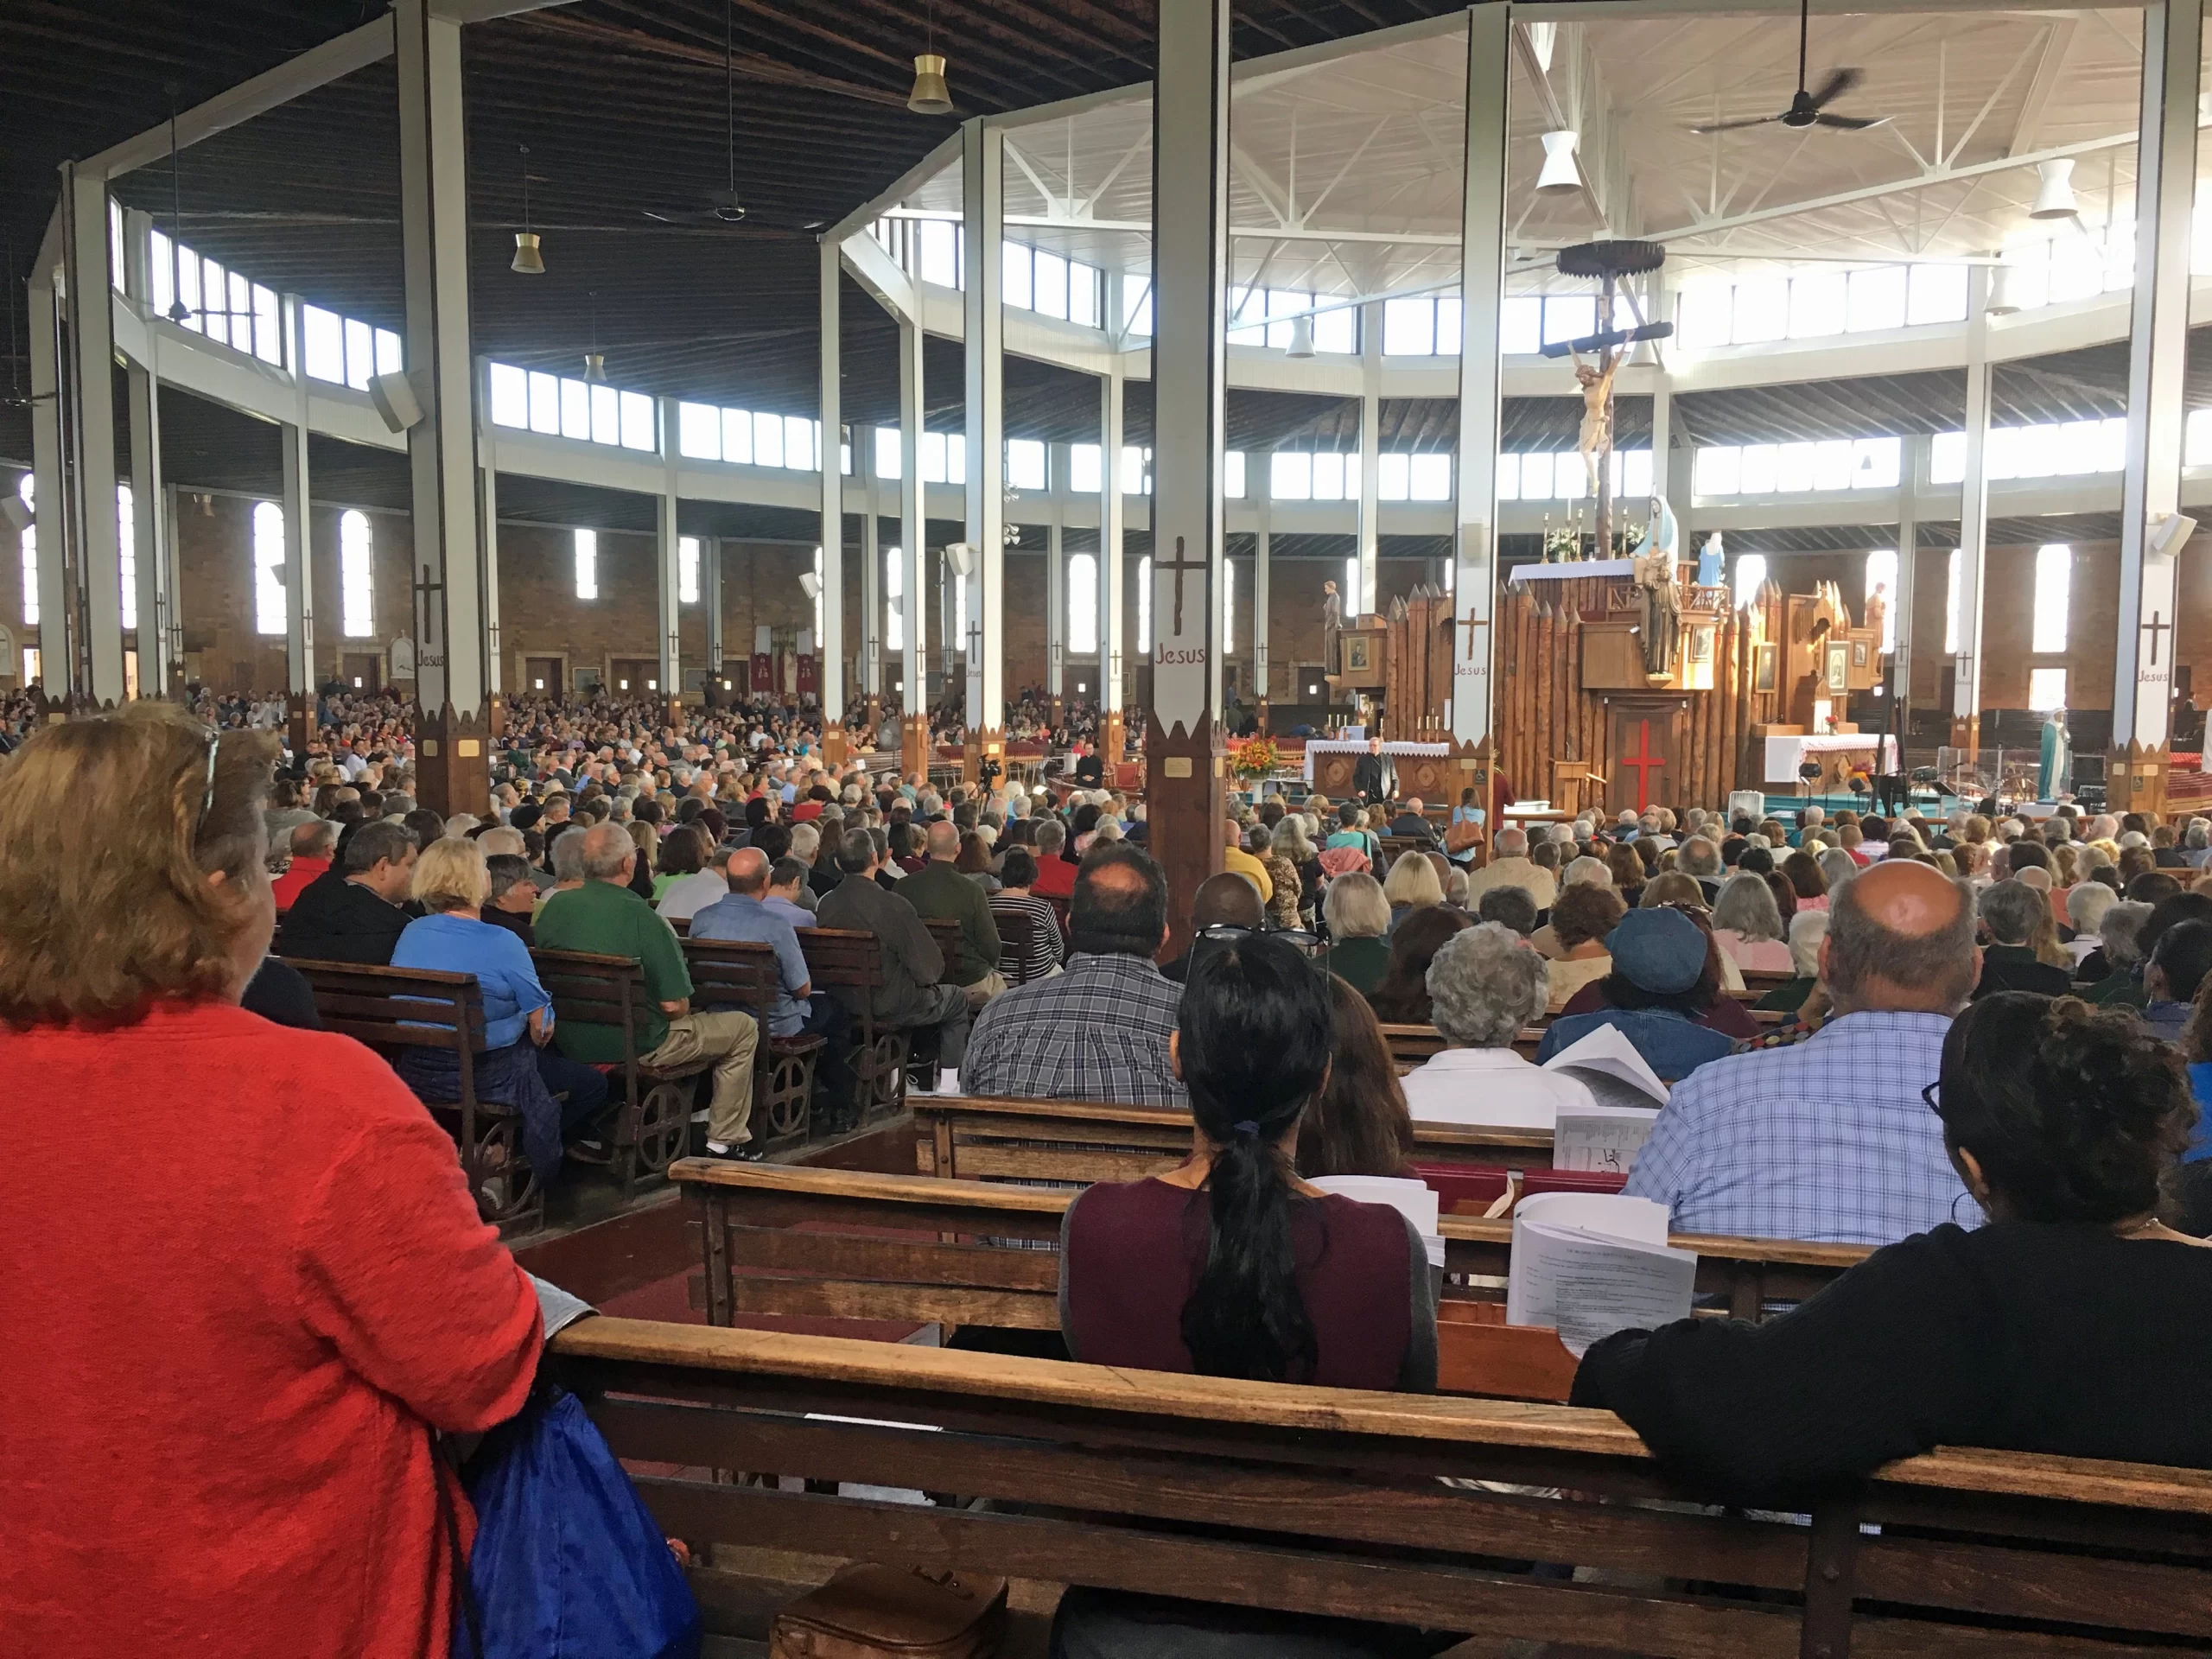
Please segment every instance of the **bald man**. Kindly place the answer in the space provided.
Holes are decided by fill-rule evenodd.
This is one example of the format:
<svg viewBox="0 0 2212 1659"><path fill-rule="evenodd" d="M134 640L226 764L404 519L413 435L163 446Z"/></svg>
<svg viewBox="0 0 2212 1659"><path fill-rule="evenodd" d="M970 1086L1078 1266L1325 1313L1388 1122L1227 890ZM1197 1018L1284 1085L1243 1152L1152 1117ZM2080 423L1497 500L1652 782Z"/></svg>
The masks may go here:
<svg viewBox="0 0 2212 1659"><path fill-rule="evenodd" d="M1974 903L1967 887L1925 864L1902 860L1878 864L1835 890L1820 956L1820 982L1834 1012L1807 1040L1713 1061L1679 1083L1633 1166L1626 1192L1668 1204L1675 1232L1884 1245L1949 1221L1973 1227L1981 1217L1953 1166L1923 1090L1937 1080L1945 1033L1971 995L1980 971Z"/></svg>
<svg viewBox="0 0 2212 1659"><path fill-rule="evenodd" d="M941 819L927 825L925 868L899 881L899 893L923 918L946 918L958 922L963 939L959 962L947 963L944 982L959 985L967 995L971 1014L1006 990L1007 982L999 967L1002 945L983 885L956 868L963 834L954 823Z"/></svg>
<svg viewBox="0 0 2212 1659"><path fill-rule="evenodd" d="M1225 871L1206 878L1197 889L1192 899L1192 941L1185 953L1161 967L1161 973L1173 982L1185 982L1190 963L1208 943L1205 934L1211 928L1259 931L1264 924L1264 907L1255 889L1243 875Z"/></svg>
<svg viewBox="0 0 2212 1659"><path fill-rule="evenodd" d="M709 1063L713 1075L706 1150L709 1155L752 1160L761 1154L748 1129L759 1026L745 1011L692 1011L693 986L680 948L670 926L629 886L639 854L624 828L602 822L581 833L583 880L576 889L556 893L546 903L534 926L541 948L621 957L641 964L647 990L634 1036L642 1062L656 1069L673 1071ZM563 1020L556 1028L556 1041L567 1057L596 1065L625 1060L624 1033L620 1026Z"/></svg>

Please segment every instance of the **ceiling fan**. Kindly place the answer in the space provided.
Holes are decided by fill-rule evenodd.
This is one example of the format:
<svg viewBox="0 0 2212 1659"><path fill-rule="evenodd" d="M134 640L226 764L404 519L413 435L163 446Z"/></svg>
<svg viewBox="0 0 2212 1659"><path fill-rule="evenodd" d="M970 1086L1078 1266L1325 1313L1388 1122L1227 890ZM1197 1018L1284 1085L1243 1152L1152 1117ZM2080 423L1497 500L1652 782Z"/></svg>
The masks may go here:
<svg viewBox="0 0 2212 1659"><path fill-rule="evenodd" d="M735 225L747 218L747 209L738 193L735 181L736 149L734 79L734 0L725 0L725 86L728 179L727 188L711 193L705 207L665 213L649 209L642 210L645 219L671 225L701 222Z"/></svg>
<svg viewBox="0 0 2212 1659"><path fill-rule="evenodd" d="M172 101L169 119L171 147L172 213L170 220L171 303L163 315L168 321L182 327L192 327L191 319L221 318L226 335L231 320L240 320L251 327L254 313L230 308L227 290L218 305L187 306L183 297L182 273L184 220L181 207L180 145L178 140L176 100L181 86L175 81L164 84Z"/></svg>
<svg viewBox="0 0 2212 1659"><path fill-rule="evenodd" d="M1863 79L1863 71L1846 67L1834 70L1816 93L1807 90L1807 75L1809 24L1809 0L1801 0L1799 68L1796 90L1788 109L1779 114L1691 126L1690 132L1701 136L1777 123L1796 130L1817 126L1851 131L1866 130L1887 123L1888 117L1859 118L1828 113L1826 106L1856 86Z"/></svg>

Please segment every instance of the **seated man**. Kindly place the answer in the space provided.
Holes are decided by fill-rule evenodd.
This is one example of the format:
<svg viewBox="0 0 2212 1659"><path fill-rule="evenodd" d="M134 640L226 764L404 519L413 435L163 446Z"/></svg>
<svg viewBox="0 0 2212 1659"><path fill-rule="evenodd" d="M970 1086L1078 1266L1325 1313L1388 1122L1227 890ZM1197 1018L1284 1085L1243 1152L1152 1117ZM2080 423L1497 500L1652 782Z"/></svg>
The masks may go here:
<svg viewBox="0 0 2212 1659"><path fill-rule="evenodd" d="M1035 849L1039 875L1031 890L1036 897L1066 899L1071 897L1075 887L1077 866L1062 856L1067 840L1067 826L1056 817L1046 817L1039 823L1035 833Z"/></svg>
<svg viewBox="0 0 2212 1659"><path fill-rule="evenodd" d="M835 1134L851 1128L857 1117L849 1046L850 1015L833 997L814 995L808 967L792 923L767 898L775 868L757 848L736 849L726 858L726 892L723 899L693 913L689 937L694 940L753 942L768 944L775 953L779 972L778 996L765 1019L770 1036L787 1039L804 1033L822 1035L827 1042L817 1070L817 1088L825 1095L823 1128ZM803 880L803 867L796 867L792 887Z"/></svg>
<svg viewBox="0 0 2212 1659"><path fill-rule="evenodd" d="M2030 941L2040 924L2050 916L2049 895L2016 875L1984 889L1979 901L1980 919L1988 931L1990 943L1984 948L1981 972L1973 996L1977 1000L1995 991L2018 990L2054 996L2068 995L2073 988L2070 969L2042 962Z"/></svg>
<svg viewBox="0 0 2212 1659"><path fill-rule="evenodd" d="M1254 887L1263 904L1272 898L1274 885L1270 874L1262 861L1243 849L1243 827L1233 818L1224 819L1224 870L1244 879Z"/></svg>
<svg viewBox="0 0 2212 1659"><path fill-rule="evenodd" d="M893 1030L936 1029L939 1066L961 1069L971 1017L966 993L957 985L944 982L944 955L911 903L876 881L882 857L868 830L849 830L838 846L837 861L846 879L820 901L817 925L823 928L871 933L881 944L883 985L873 993L874 1021L878 1027ZM867 992L840 989L836 995L853 1014L860 1015Z"/></svg>
<svg viewBox="0 0 2212 1659"><path fill-rule="evenodd" d="M276 910L280 916L287 913L304 889L330 869L340 828L334 820L313 819L291 828L289 838L290 862L285 873L273 879L272 887Z"/></svg>
<svg viewBox="0 0 2212 1659"><path fill-rule="evenodd" d="M1635 1163L1625 1191L1668 1204L1675 1232L1881 1245L1952 1222L1971 1228L1980 1219L1946 1152L1942 1123L1923 1096L1939 1075L1943 1042L1954 1016L1968 1001L1980 969L1973 905L1963 887L1927 865L1904 860L1879 864L1847 882L1833 896L1819 968L1834 1015L1805 1042L1713 1061L1676 1087Z"/></svg>
<svg viewBox="0 0 2212 1659"><path fill-rule="evenodd" d="M360 824L350 836L341 863L302 889L285 919L281 941L283 954L291 958L388 966L400 934L413 918L405 907L418 850L412 833L396 818Z"/></svg>
<svg viewBox="0 0 2212 1659"><path fill-rule="evenodd" d="M1184 1104L1186 1097L1171 1063L1168 1041L1176 1027L1180 988L1160 974L1153 959L1167 938L1167 888L1161 869L1136 848L1110 845L1085 859L1072 899L1071 955L1063 973L1014 988L993 1002L978 1020L962 1070L962 1086L970 1095L1142 1104ZM1226 880L1250 894L1249 886L1233 877Z"/></svg>
<svg viewBox="0 0 2212 1659"><path fill-rule="evenodd" d="M1409 838L1427 842L1434 841L1434 833L1423 811L1423 804L1420 798L1413 797L1403 800L1396 815L1389 823L1388 833L1395 837Z"/></svg>
<svg viewBox="0 0 2212 1659"><path fill-rule="evenodd" d="M1186 982L1190 966L1211 942L1206 938L1209 929L1222 929L1235 932L1257 932L1265 925L1265 909L1249 881L1225 870L1202 881L1193 896L1192 915L1192 938L1185 952L1160 969L1165 977L1178 984Z"/></svg>
<svg viewBox="0 0 2212 1659"><path fill-rule="evenodd" d="M1007 981L999 969L1001 944L983 887L957 868L962 832L954 822L940 821L929 825L925 836L926 862L899 884L899 893L921 918L957 920L962 931L961 958L943 976L965 991L972 1012L1006 989Z"/></svg>
<svg viewBox="0 0 2212 1659"><path fill-rule="evenodd" d="M1515 887L1526 890L1540 912L1548 910L1556 895L1556 880L1553 871L1537 866L1529 859L1528 832L1516 826L1499 830L1493 841L1494 856L1490 863L1469 874L1468 903L1478 906L1483 895L1495 887Z"/></svg>
<svg viewBox="0 0 2212 1659"><path fill-rule="evenodd" d="M639 851L623 828L609 821L564 838L580 838L583 880L579 887L553 893L535 922L537 944L543 948L620 957L641 964L648 998L636 1032L640 1059L656 1069L675 1069L702 1059L712 1061L712 1086L707 1117L707 1154L750 1160L760 1156L747 1127L753 1098L753 1065L760 1037L753 1015L741 1011L694 1012L690 1006L693 986L678 944L668 925L629 887ZM592 1064L620 1063L624 1058L622 1030L609 1025L563 1020L555 1038L564 1055Z"/></svg>

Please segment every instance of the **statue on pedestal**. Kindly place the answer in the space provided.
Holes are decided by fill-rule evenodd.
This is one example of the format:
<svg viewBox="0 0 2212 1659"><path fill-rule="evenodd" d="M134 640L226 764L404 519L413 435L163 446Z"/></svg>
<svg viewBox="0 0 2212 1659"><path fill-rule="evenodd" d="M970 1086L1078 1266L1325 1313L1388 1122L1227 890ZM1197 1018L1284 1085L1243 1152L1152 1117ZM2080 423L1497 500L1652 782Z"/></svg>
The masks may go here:
<svg viewBox="0 0 2212 1659"><path fill-rule="evenodd" d="M1336 582L1325 582L1322 613L1324 674L1337 674L1342 671L1338 658L1338 638L1343 622L1343 605Z"/></svg>
<svg viewBox="0 0 2212 1659"><path fill-rule="evenodd" d="M1666 683L1671 677L1681 622L1681 606L1676 562L1671 552L1656 552L1634 559L1634 579L1642 603L1641 638L1646 677L1654 684Z"/></svg>

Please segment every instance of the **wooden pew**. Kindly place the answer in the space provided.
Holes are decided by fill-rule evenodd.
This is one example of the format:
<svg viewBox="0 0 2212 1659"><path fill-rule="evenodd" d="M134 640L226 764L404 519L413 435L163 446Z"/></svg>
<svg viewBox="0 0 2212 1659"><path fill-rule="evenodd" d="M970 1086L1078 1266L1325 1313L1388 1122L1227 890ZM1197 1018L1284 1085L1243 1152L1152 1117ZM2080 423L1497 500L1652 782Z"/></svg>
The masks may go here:
<svg viewBox="0 0 2212 1659"><path fill-rule="evenodd" d="M645 1065L638 1036L645 1021L650 998L640 965L626 957L533 948L531 953L540 982L550 996L557 1025L572 1021L613 1027L622 1033L624 1059L599 1068L609 1074L620 1104L613 1121L611 1167L626 1200L639 1180L658 1176L688 1151L693 1093L690 1080L711 1068L712 1061L703 1059L675 1070L658 1070Z"/></svg>
<svg viewBox="0 0 2212 1659"><path fill-rule="evenodd" d="M929 917L921 918L944 957L944 980L949 983L961 969L963 960L963 928L955 918Z"/></svg>
<svg viewBox="0 0 2212 1659"><path fill-rule="evenodd" d="M770 1315L1057 1331L1058 1237L1071 1191L797 1166L741 1166L694 1159L675 1165L671 1178L685 1193L686 1227L702 1268L690 1284L691 1301L714 1325ZM1870 1254L1866 1248L1683 1235L1670 1242L1699 1255L1698 1293L1725 1298L1733 1316L1758 1319L1770 1303L1800 1301ZM1446 1248L1446 1302L1488 1302L1499 1316L1511 1244L1511 1222L1446 1215L1439 1221ZM1511 1392L1487 1385L1499 1355L1465 1325L1440 1334L1446 1391ZM1572 1361L1555 1391L1563 1399Z"/></svg>
<svg viewBox="0 0 2212 1659"><path fill-rule="evenodd" d="M487 1223L515 1235L536 1231L543 1223L545 1173L534 1170L524 1151L522 1118L509 1106L477 1098L474 1061L485 1043L485 1020L475 976L293 958L289 963L308 981L325 1029L347 1035L375 1050L396 1067L402 1054L412 1047L454 1052L459 1066L455 1101L429 1103L430 1111L456 1134L460 1160L480 1214Z"/></svg>
<svg viewBox="0 0 2212 1659"><path fill-rule="evenodd" d="M881 944L874 936L862 931L817 928L795 930L809 968L812 985L817 991L848 990L858 993L860 1004L854 1056L856 1122L864 1122L877 1111L895 1115L904 1106L910 1038L906 1031L877 1027L874 1013L875 996L884 987Z"/></svg>
<svg viewBox="0 0 2212 1659"><path fill-rule="evenodd" d="M764 943L686 939L682 947L695 988L694 1002L699 1007L739 1008L753 1012L763 1026L755 1054L753 1108L754 1120L766 1125L763 1138L769 1142L803 1141L808 1137L816 1068L827 1039L804 1032L790 1037L770 1036L766 1025L780 988L779 969L772 947Z"/></svg>
<svg viewBox="0 0 2212 1659"><path fill-rule="evenodd" d="M549 1344L548 1375L579 1395L619 1458L679 1471L640 1475L636 1484L663 1531L693 1545L758 1546L938 1571L1182 1596L1308 1616L1347 1615L1472 1635L1488 1654L1510 1642L1709 1659L2125 1659L2212 1645L2212 1477L2202 1471L1959 1449L1904 1460L1815 1503L1807 1527L1790 1517L1707 1509L1715 1497L1665 1477L1627 1426L1604 1411L1232 1381L811 1336L600 1318L576 1323ZM763 1585L734 1571L698 1567L692 1577L717 1634L759 1637ZM838 1482L957 1496L925 1506L839 1494Z"/></svg>
<svg viewBox="0 0 2212 1659"><path fill-rule="evenodd" d="M1192 1125L1187 1109L1168 1106L1127 1106L1094 1103L939 1096L912 1100L918 1173L937 1177L1087 1185L1095 1180L1132 1180L1173 1168L1189 1155ZM1553 1136L1548 1130L1415 1123L1416 1164L1482 1167L1550 1167Z"/></svg>

